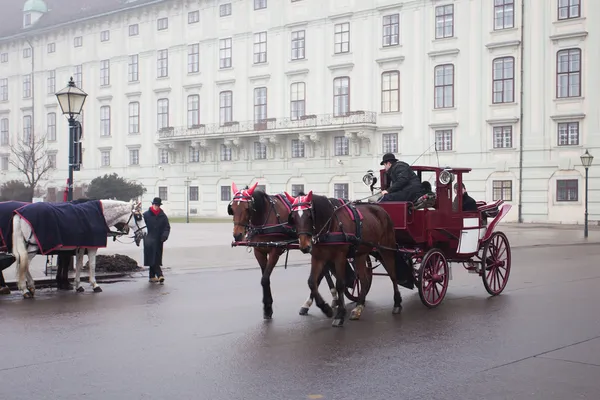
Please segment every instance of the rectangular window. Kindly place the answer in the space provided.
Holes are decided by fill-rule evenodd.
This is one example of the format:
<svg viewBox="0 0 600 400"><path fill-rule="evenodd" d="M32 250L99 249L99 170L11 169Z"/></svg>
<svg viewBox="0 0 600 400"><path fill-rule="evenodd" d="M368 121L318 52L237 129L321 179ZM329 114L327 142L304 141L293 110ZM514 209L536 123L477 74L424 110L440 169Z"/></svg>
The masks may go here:
<svg viewBox="0 0 600 400"><path fill-rule="evenodd" d="M0 158L0 169L4 171L7 171L9 168L9 156L3 156L1 157Z"/></svg>
<svg viewBox="0 0 600 400"><path fill-rule="evenodd" d="M254 0L254 10L265 9L267 8L267 0Z"/></svg>
<svg viewBox="0 0 600 400"><path fill-rule="evenodd" d="M166 17L164 17L157 20L157 30L159 31L168 29L168 18Z"/></svg>
<svg viewBox="0 0 600 400"><path fill-rule="evenodd" d="M29 142L31 140L32 118L30 115L27 115L23 117L23 139L25 142Z"/></svg>
<svg viewBox="0 0 600 400"><path fill-rule="evenodd" d="M232 38L226 38L224 39L220 39L219 43L220 65L220 69L226 68L230 68L232 65Z"/></svg>
<svg viewBox="0 0 600 400"><path fill-rule="evenodd" d="M291 119L296 120L305 115L306 110L305 97L305 82L297 82L291 84L291 101L290 105Z"/></svg>
<svg viewBox="0 0 600 400"><path fill-rule="evenodd" d="M30 58L32 54L32 49L29 47L23 49L23 58Z"/></svg>
<svg viewBox="0 0 600 400"><path fill-rule="evenodd" d="M299 31L295 31L291 33L291 59L296 60L305 59L305 33L304 29Z"/></svg>
<svg viewBox="0 0 600 400"><path fill-rule="evenodd" d="M393 112L398 112L399 110L400 95L399 88L399 71L387 71L382 74L382 113Z"/></svg>
<svg viewBox="0 0 600 400"><path fill-rule="evenodd" d="M52 112L47 114L47 126L46 139L49 141L55 141L57 140L56 133L56 113Z"/></svg>
<svg viewBox="0 0 600 400"><path fill-rule="evenodd" d="M50 54L55 52L56 50L56 45L53 41L53 43L48 43L47 46L47 53L49 53Z"/></svg>
<svg viewBox="0 0 600 400"><path fill-rule="evenodd" d="M350 110L350 100L349 95L350 77L339 77L334 79L334 117L345 116Z"/></svg>
<svg viewBox="0 0 600 400"><path fill-rule="evenodd" d="M102 60L101 62L100 77L100 82L101 86L106 86L110 84L110 60Z"/></svg>
<svg viewBox="0 0 600 400"><path fill-rule="evenodd" d="M497 30L512 28L514 27L514 0L494 0L494 29Z"/></svg>
<svg viewBox="0 0 600 400"><path fill-rule="evenodd" d="M254 34L254 64L265 63L267 62L267 32L262 32Z"/></svg>
<svg viewBox="0 0 600 400"><path fill-rule="evenodd" d="M189 189L189 201L199 201L199 187L197 186L190 186Z"/></svg>
<svg viewBox="0 0 600 400"><path fill-rule="evenodd" d="M302 142L298 139L294 139L291 141L292 153L292 158L301 158L305 157L305 147L304 142Z"/></svg>
<svg viewBox="0 0 600 400"><path fill-rule="evenodd" d="M568 49L557 51L557 98L580 97L581 95L581 49L574 48L576 49Z"/></svg>
<svg viewBox="0 0 600 400"><path fill-rule="evenodd" d="M57 159L56 154L47 154L48 164L49 168L55 169L57 165Z"/></svg>
<svg viewBox="0 0 600 400"><path fill-rule="evenodd" d="M31 96L31 74L28 74L23 77L23 98L30 98Z"/></svg>
<svg viewBox="0 0 600 400"><path fill-rule="evenodd" d="M267 158L267 151L266 146L264 143L258 142L254 142L254 157L256 160L265 159Z"/></svg>
<svg viewBox="0 0 600 400"><path fill-rule="evenodd" d="M188 46L188 73L195 73L199 72L199 44L193 44Z"/></svg>
<svg viewBox="0 0 600 400"><path fill-rule="evenodd" d="M493 183L493 201L501 200L508 201L512 201L512 180L495 180L491 183Z"/></svg>
<svg viewBox="0 0 600 400"><path fill-rule="evenodd" d="M4 118L0 120L0 144L1 146L5 146L9 145L9 120L8 118Z"/></svg>
<svg viewBox="0 0 600 400"><path fill-rule="evenodd" d="M188 128L197 127L200 123L199 95L189 95L187 102L187 120Z"/></svg>
<svg viewBox="0 0 600 400"><path fill-rule="evenodd" d="M110 40L110 32L109 30L105 30L100 32L100 38L101 42L105 42Z"/></svg>
<svg viewBox="0 0 600 400"><path fill-rule="evenodd" d="M228 147L223 144L221 146L221 152L220 157L221 161L231 161L232 159L232 153L231 148Z"/></svg>
<svg viewBox="0 0 600 400"><path fill-rule="evenodd" d="M74 47L82 47L82 40L83 42L82 36L79 36L74 38Z"/></svg>
<svg viewBox="0 0 600 400"><path fill-rule="evenodd" d="M168 164L169 162L169 154L168 150L163 148L164 149L159 149L159 164Z"/></svg>
<svg viewBox="0 0 600 400"><path fill-rule="evenodd" d="M189 148L189 152L188 156L189 158L189 162L194 163L200 162L200 150L191 146Z"/></svg>
<svg viewBox="0 0 600 400"><path fill-rule="evenodd" d="M129 165L139 165L139 149L130 149L129 152Z"/></svg>
<svg viewBox="0 0 600 400"><path fill-rule="evenodd" d="M454 64L446 64L442 65L436 66L434 72L434 93L434 109L446 108L450 108L454 106Z"/></svg>
<svg viewBox="0 0 600 400"><path fill-rule="evenodd" d="M347 137L343 136L336 136L338 137L334 137L334 152L335 156L348 156L349 154L349 140Z"/></svg>
<svg viewBox="0 0 600 400"><path fill-rule="evenodd" d="M334 193L333 197L339 199L348 199L349 197L349 185L346 183L335 183L334 186Z"/></svg>
<svg viewBox="0 0 600 400"><path fill-rule="evenodd" d="M435 139L436 151L452 151L452 129L446 130L435 130Z"/></svg>
<svg viewBox="0 0 600 400"><path fill-rule="evenodd" d="M557 202L578 201L578 179L567 179L565 180L557 180L557 199L556 197Z"/></svg>
<svg viewBox="0 0 600 400"><path fill-rule="evenodd" d="M101 166L110 166L110 151L104 150L106 151L101 151Z"/></svg>
<svg viewBox="0 0 600 400"><path fill-rule="evenodd" d="M304 193L304 185L302 184L293 184L291 187L291 194L293 197L297 197L299 194L300 193Z"/></svg>
<svg viewBox="0 0 600 400"><path fill-rule="evenodd" d="M567 19L578 18L581 16L580 11L580 0L558 0L558 20L563 20Z"/></svg>
<svg viewBox="0 0 600 400"><path fill-rule="evenodd" d="M493 104L506 103L510 103L514 102L514 57L505 57L501 58L493 59Z"/></svg>
<svg viewBox="0 0 600 400"><path fill-rule="evenodd" d="M220 189L221 197L220 195L221 201L225 201L227 202L231 201L231 190L232 190L230 186L221 186Z"/></svg>
<svg viewBox="0 0 600 400"><path fill-rule="evenodd" d="M334 25L334 51L336 54L349 52L350 34L350 22L342 23Z"/></svg>
<svg viewBox="0 0 600 400"><path fill-rule="evenodd" d="M157 77L167 77L168 75L168 49L162 49L164 50L159 50L157 56Z"/></svg>
<svg viewBox="0 0 600 400"><path fill-rule="evenodd" d="M135 36L139 35L139 25L137 24L132 24L134 25L129 25L129 36Z"/></svg>
<svg viewBox="0 0 600 400"><path fill-rule="evenodd" d="M111 111L110 106L102 106L100 109L101 128L100 132L101 136L110 136L111 134Z"/></svg>
<svg viewBox="0 0 600 400"><path fill-rule="evenodd" d="M227 3L225 4L221 4L219 8L220 17L229 16L232 14L232 7L231 3Z"/></svg>
<svg viewBox="0 0 600 400"><path fill-rule="evenodd" d="M82 66L83 65L79 65L75 66L74 76L73 76L76 87L81 88L82 88L83 81Z"/></svg>
<svg viewBox="0 0 600 400"><path fill-rule="evenodd" d="M139 79L139 57L136 53L135 55L130 55L129 57L128 70L128 78L129 82L137 82Z"/></svg>
<svg viewBox="0 0 600 400"><path fill-rule="evenodd" d="M169 100L164 98L157 101L157 126L158 130L169 127Z"/></svg>
<svg viewBox="0 0 600 400"><path fill-rule="evenodd" d="M128 129L129 134L136 134L140 133L140 106L139 102L130 102L129 105L129 131Z"/></svg>
<svg viewBox="0 0 600 400"><path fill-rule="evenodd" d="M399 14L393 14L391 15L387 15L383 17L383 47L394 46L399 44Z"/></svg>
<svg viewBox="0 0 600 400"><path fill-rule="evenodd" d="M162 201L164 201L168 200L168 187L164 186L160 186L158 196L160 197Z"/></svg>
<svg viewBox="0 0 600 400"><path fill-rule="evenodd" d="M493 128L493 148L512 148L512 126L498 126Z"/></svg>
<svg viewBox="0 0 600 400"><path fill-rule="evenodd" d="M454 35L454 6L451 4L447 5L437 6L435 9L435 23L436 25L435 38L438 39L453 37Z"/></svg>
<svg viewBox="0 0 600 400"><path fill-rule="evenodd" d="M0 56L0 62L3 63L7 63L8 61L8 53L1 53Z"/></svg>
<svg viewBox="0 0 600 400"><path fill-rule="evenodd" d="M0 79L0 101L7 101L8 99L8 78L4 78Z"/></svg>
<svg viewBox="0 0 600 400"><path fill-rule="evenodd" d="M254 122L257 123L264 122L267 118L267 87L254 88Z"/></svg>
<svg viewBox="0 0 600 400"><path fill-rule="evenodd" d="M222 127L225 123L232 122L232 96L233 96L231 91L225 91L220 93L219 97L220 115L220 124Z"/></svg>
<svg viewBox="0 0 600 400"><path fill-rule="evenodd" d="M565 123L558 123L558 146L568 146L579 145L579 122L569 122Z"/></svg>
<svg viewBox="0 0 600 400"><path fill-rule="evenodd" d="M382 135L382 151L384 154L387 153L397 153L398 151L398 134L396 133L388 133Z"/></svg>
<svg viewBox="0 0 600 400"><path fill-rule="evenodd" d="M55 70L50 70L52 71L48 71L47 84L47 94L51 95L55 94L56 90L56 77Z"/></svg>
<svg viewBox="0 0 600 400"><path fill-rule="evenodd" d="M188 24L198 23L199 21L199 15L200 15L198 10L194 11L188 12Z"/></svg>

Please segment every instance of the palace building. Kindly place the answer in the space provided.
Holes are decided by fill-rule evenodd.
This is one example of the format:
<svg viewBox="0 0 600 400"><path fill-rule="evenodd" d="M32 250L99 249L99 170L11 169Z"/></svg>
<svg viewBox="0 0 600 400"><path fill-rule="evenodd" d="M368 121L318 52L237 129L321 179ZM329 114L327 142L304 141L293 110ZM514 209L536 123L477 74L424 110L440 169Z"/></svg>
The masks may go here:
<svg viewBox="0 0 600 400"><path fill-rule="evenodd" d="M600 1L571 0L463 0L79 0L2 0L0 35L0 166L2 180L24 178L11 164L11 144L30 135L45 135L48 156L54 167L41 187L47 201L61 201L68 173L68 125L54 93L66 86L70 76L88 95L80 121L83 127L83 165L75 174L75 195L82 195L86 184L98 176L113 172L146 185L145 201L160 195L168 215L225 216L233 181L239 188L257 181L268 193L308 191L356 200L370 194L361 177L370 169L378 171L383 153L391 152L410 164L473 168L464 178L468 192L477 200L491 201L501 198L513 205L507 221L582 223L584 216L585 172L579 157L587 150L600 161ZM596 160L589 170L590 220L600 220L600 168Z"/></svg>

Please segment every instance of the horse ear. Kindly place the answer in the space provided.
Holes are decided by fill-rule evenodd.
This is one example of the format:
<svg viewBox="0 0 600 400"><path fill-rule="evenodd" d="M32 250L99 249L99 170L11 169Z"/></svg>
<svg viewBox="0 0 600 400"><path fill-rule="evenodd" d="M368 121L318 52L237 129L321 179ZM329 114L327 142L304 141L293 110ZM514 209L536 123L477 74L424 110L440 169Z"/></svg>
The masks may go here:
<svg viewBox="0 0 600 400"><path fill-rule="evenodd" d="M234 196L237 192L238 194L238 189L235 183L236 182L232 182L232 189Z"/></svg>
<svg viewBox="0 0 600 400"><path fill-rule="evenodd" d="M307 202L311 202L312 200L313 193L312 190L307 194L306 199L305 201Z"/></svg>
<svg viewBox="0 0 600 400"><path fill-rule="evenodd" d="M251 186L248 190L248 194L251 195L252 195L258 184L258 182L255 182L255 184Z"/></svg>
<svg viewBox="0 0 600 400"><path fill-rule="evenodd" d="M296 199L292 196L286 192L284 192L285 195L289 202L293 204Z"/></svg>

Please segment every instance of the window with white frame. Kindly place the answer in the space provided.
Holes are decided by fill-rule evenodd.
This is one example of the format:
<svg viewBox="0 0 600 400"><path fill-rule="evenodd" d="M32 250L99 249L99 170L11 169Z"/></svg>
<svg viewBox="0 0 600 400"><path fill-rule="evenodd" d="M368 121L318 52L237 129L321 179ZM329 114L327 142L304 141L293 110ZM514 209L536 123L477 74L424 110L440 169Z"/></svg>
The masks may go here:
<svg viewBox="0 0 600 400"><path fill-rule="evenodd" d="M334 116L336 117L345 116L350 110L350 89L349 91L350 83L350 77L338 77L334 79L334 91L333 95L334 99Z"/></svg>
<svg viewBox="0 0 600 400"><path fill-rule="evenodd" d="M400 96L399 85L399 71L387 71L382 73L382 113L395 112L399 111Z"/></svg>
<svg viewBox="0 0 600 400"><path fill-rule="evenodd" d="M557 202L574 202L578 201L578 179L558 179L556 182L557 186L556 193L556 198Z"/></svg>
<svg viewBox="0 0 600 400"><path fill-rule="evenodd" d="M494 126L493 129L493 147L498 149L503 148L512 148L512 139L513 134L512 130L512 126Z"/></svg>
<svg viewBox="0 0 600 400"><path fill-rule="evenodd" d="M100 132L101 136L110 136L111 134L111 111L110 106L102 106L100 109L100 123L101 127Z"/></svg>
<svg viewBox="0 0 600 400"><path fill-rule="evenodd" d="M438 39L453 37L454 35L454 4L449 4L435 7L435 21L436 25L435 30L435 38Z"/></svg>
<svg viewBox="0 0 600 400"><path fill-rule="evenodd" d="M398 151L398 134L396 133L384 133L386 134L382 134L382 151L384 154L387 153L397 153Z"/></svg>
<svg viewBox="0 0 600 400"><path fill-rule="evenodd" d="M232 108L233 96L232 91L224 91L219 94L219 103L220 111L219 116L220 125L222 126L226 123L232 122Z"/></svg>
<svg viewBox="0 0 600 400"><path fill-rule="evenodd" d="M291 84L291 95L290 112L292 120L297 120L301 117L305 115L306 110L305 97L306 90L304 82L296 82Z"/></svg>
<svg viewBox="0 0 600 400"><path fill-rule="evenodd" d="M82 47L82 43L83 41L82 36L79 36L74 38L74 47Z"/></svg>
<svg viewBox="0 0 600 400"><path fill-rule="evenodd" d="M399 44L399 13L383 16L382 22L383 24L383 47L395 46Z"/></svg>
<svg viewBox="0 0 600 400"><path fill-rule="evenodd" d="M3 63L7 63L8 61L8 53L5 52L0 54L0 62Z"/></svg>
<svg viewBox="0 0 600 400"><path fill-rule="evenodd" d="M493 104L506 103L510 103L514 102L514 71L515 61L514 57L501 57L493 60Z"/></svg>
<svg viewBox="0 0 600 400"><path fill-rule="evenodd" d="M139 149L130 149L129 152L129 165L139 165L140 161L139 153Z"/></svg>
<svg viewBox="0 0 600 400"><path fill-rule="evenodd" d="M267 149L265 144L260 142L254 142L254 157L256 160L265 159L267 158Z"/></svg>
<svg viewBox="0 0 600 400"><path fill-rule="evenodd" d="M56 74L55 70L50 70L52 71L48 71L47 82L47 94L51 95L55 94L56 90Z"/></svg>
<svg viewBox="0 0 600 400"><path fill-rule="evenodd" d="M299 194L300 193L304 193L304 185L302 184L292 184L291 187L291 194L293 197L297 197Z"/></svg>
<svg viewBox="0 0 600 400"><path fill-rule="evenodd" d="M199 72L199 44L195 43L197 44L192 44L188 46L188 73L195 73Z"/></svg>
<svg viewBox="0 0 600 400"><path fill-rule="evenodd" d="M6 171L9 169L9 156L7 155L4 155L0 156L0 168L1 170Z"/></svg>
<svg viewBox="0 0 600 400"><path fill-rule="evenodd" d="M494 29L497 30L509 29L514 27L514 0L494 0Z"/></svg>
<svg viewBox="0 0 600 400"><path fill-rule="evenodd" d="M188 153L189 162L194 163L200 162L200 150L191 146L189 148L189 155Z"/></svg>
<svg viewBox="0 0 600 400"><path fill-rule="evenodd" d="M4 78L0 79L0 101L7 101L8 99L8 78Z"/></svg>
<svg viewBox="0 0 600 400"><path fill-rule="evenodd" d="M199 95L189 95L187 101L187 120L188 128L197 127L200 123L200 114Z"/></svg>
<svg viewBox="0 0 600 400"><path fill-rule="evenodd" d="M254 0L254 10L265 9L267 8L267 0Z"/></svg>
<svg viewBox="0 0 600 400"><path fill-rule="evenodd" d="M220 17L223 17L232 15L232 5L231 3L227 3L225 4L221 4L219 8Z"/></svg>
<svg viewBox="0 0 600 400"><path fill-rule="evenodd" d="M100 74L100 85L102 86L106 86L110 84L110 60L103 60L101 61Z"/></svg>
<svg viewBox="0 0 600 400"><path fill-rule="evenodd" d="M254 34L254 64L265 63L267 62L267 31Z"/></svg>
<svg viewBox="0 0 600 400"><path fill-rule="evenodd" d="M102 150L101 153L101 166L107 167L105 166L110 166L110 151L108 150Z"/></svg>
<svg viewBox="0 0 600 400"><path fill-rule="evenodd" d="M232 159L232 152L231 148L226 146L227 145L222 144L220 148L220 160L223 161L231 161Z"/></svg>
<svg viewBox="0 0 600 400"><path fill-rule="evenodd" d="M57 164L57 160L56 153L47 153L47 157L48 163L49 168L54 169L56 168Z"/></svg>
<svg viewBox="0 0 600 400"><path fill-rule="evenodd" d="M445 129L443 130L435 130L435 141L436 151L452 151L453 133L452 129Z"/></svg>
<svg viewBox="0 0 600 400"><path fill-rule="evenodd" d="M232 192L231 186L221 186L220 189L221 197L220 195L221 201L225 201L227 202L231 201L231 190Z"/></svg>
<svg viewBox="0 0 600 400"><path fill-rule="evenodd" d="M129 25L129 36L135 36L139 35L139 25L137 24L131 24L133 25Z"/></svg>
<svg viewBox="0 0 600 400"><path fill-rule="evenodd" d="M264 122L267 118L267 88L265 87L254 88L254 122L257 123Z"/></svg>
<svg viewBox="0 0 600 400"><path fill-rule="evenodd" d="M579 145L579 122L564 122L557 124L558 132L558 146L568 146Z"/></svg>
<svg viewBox="0 0 600 400"><path fill-rule="evenodd" d="M47 52L48 54L55 53L56 49L56 43L52 42L47 44Z"/></svg>
<svg viewBox="0 0 600 400"><path fill-rule="evenodd" d="M169 153L167 149L162 148L160 149L159 150L159 164L168 164L169 162Z"/></svg>
<svg viewBox="0 0 600 400"><path fill-rule="evenodd" d="M291 32L291 59L296 60L305 59L305 30L300 30L298 31Z"/></svg>
<svg viewBox="0 0 600 400"><path fill-rule="evenodd" d="M138 54L134 54L136 55L130 55L129 57L128 68L128 78L129 82L137 82L139 79L139 58Z"/></svg>
<svg viewBox="0 0 600 400"><path fill-rule="evenodd" d="M292 158L301 158L305 157L305 146L304 142L303 142L298 139L293 139L291 142Z"/></svg>
<svg viewBox="0 0 600 400"><path fill-rule="evenodd" d="M580 0L558 0L557 7L558 5L558 20L563 20L577 18L581 17L581 13L580 6L581 8Z"/></svg>
<svg viewBox="0 0 600 400"><path fill-rule="evenodd" d="M334 138L334 152L335 156L348 156L349 154L349 140L347 137L343 136L337 136L335 137Z"/></svg>
<svg viewBox="0 0 600 400"><path fill-rule="evenodd" d="M454 65L452 64L437 65L434 70L434 108L437 109L454 107Z"/></svg>
<svg viewBox="0 0 600 400"><path fill-rule="evenodd" d="M157 30L159 31L168 29L168 18L166 17L161 18L157 19Z"/></svg>
<svg viewBox="0 0 600 400"><path fill-rule="evenodd" d="M227 68L232 67L232 38L226 38L224 39L220 39L219 44L220 69Z"/></svg>
<svg viewBox="0 0 600 400"><path fill-rule="evenodd" d="M32 117L29 115L25 115L23 118L23 141L28 142L32 140Z"/></svg>
<svg viewBox="0 0 600 400"><path fill-rule="evenodd" d="M199 199L199 187L197 186L190 186L189 189L189 201L198 201Z"/></svg>
<svg viewBox="0 0 600 400"><path fill-rule="evenodd" d="M23 98L30 98L31 96L31 74L28 74L23 77Z"/></svg>
<svg viewBox="0 0 600 400"><path fill-rule="evenodd" d="M110 31L108 30L103 30L105 31L101 31L100 36L101 42L105 42L110 40Z"/></svg>
<svg viewBox="0 0 600 400"><path fill-rule="evenodd" d="M2 118L0 121L0 146L5 146L9 145L9 119L7 118Z"/></svg>
<svg viewBox="0 0 600 400"><path fill-rule="evenodd" d="M493 180L492 184L493 188L492 187L493 194L492 192L493 201L501 200L508 201L512 201L512 180Z"/></svg>
<svg viewBox="0 0 600 400"><path fill-rule="evenodd" d="M75 68L73 79L74 79L75 86L79 88L82 88L83 82L83 76L82 69L82 65L76 65Z"/></svg>
<svg viewBox="0 0 600 400"><path fill-rule="evenodd" d="M169 100L165 98L161 98L163 99L158 99L157 104L157 129L161 129L169 127Z"/></svg>
<svg viewBox="0 0 600 400"><path fill-rule="evenodd" d="M128 130L129 134L136 134L140 133L140 103L136 101L129 103L129 128Z"/></svg>
<svg viewBox="0 0 600 400"><path fill-rule="evenodd" d="M557 52L557 98L580 97L581 95L581 49L575 48L570 49L565 49Z"/></svg>
<svg viewBox="0 0 600 400"><path fill-rule="evenodd" d="M336 24L334 27L334 51L336 54L349 52L350 36L350 25L349 21L344 23Z"/></svg>
<svg viewBox="0 0 600 400"><path fill-rule="evenodd" d="M160 197L162 201L167 201L168 199L168 187L164 186L160 186L159 189L159 196L157 197Z"/></svg>
<svg viewBox="0 0 600 400"><path fill-rule="evenodd" d="M335 198L342 199L348 199L349 197L349 187L348 183L335 183L334 186L334 193L333 197Z"/></svg>
<svg viewBox="0 0 600 400"><path fill-rule="evenodd" d="M192 11L188 12L188 24L198 23L199 21L199 17L200 15L199 10L194 10L196 11Z"/></svg>
<svg viewBox="0 0 600 400"><path fill-rule="evenodd" d="M157 77L167 77L168 75L168 49L164 49L162 50L158 50L157 55Z"/></svg>
<svg viewBox="0 0 600 400"><path fill-rule="evenodd" d="M55 112L51 112L47 114L47 122L46 139L49 141L55 141L57 140L56 133L56 114Z"/></svg>

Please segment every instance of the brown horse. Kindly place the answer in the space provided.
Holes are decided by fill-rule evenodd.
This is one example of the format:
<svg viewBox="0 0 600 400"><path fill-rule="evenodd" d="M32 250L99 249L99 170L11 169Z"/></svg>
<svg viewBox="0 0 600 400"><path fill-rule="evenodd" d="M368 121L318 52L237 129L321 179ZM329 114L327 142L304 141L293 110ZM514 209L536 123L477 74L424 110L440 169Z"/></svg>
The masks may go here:
<svg viewBox="0 0 600 400"><path fill-rule="evenodd" d="M333 317L333 310L323 299L318 290L317 278L321 273L324 265L329 262L333 262L335 266L336 286L338 293L337 311L332 325L338 327L343 325L346 314L343 291L345 286L346 258L354 258L356 270L362 287L367 286L366 259L372 253L377 252L393 283L394 291L394 314L400 313L402 300L397 283L396 264L397 248L393 223L388 213L380 206L364 203L355 204L314 194L310 191L307 195L294 198L286 193L292 205L289 223L297 229L300 250L311 255L311 269L308 285L318 307L329 317ZM356 307L352 310L350 319L359 319L365 305L366 292L361 290Z"/></svg>
<svg viewBox="0 0 600 400"><path fill-rule="evenodd" d="M289 226L287 222L291 208L291 205L284 196L278 195L271 196L262 191L256 189L257 183L247 189L238 190L234 182L231 187L234 193L232 202L228 206L228 214L233 216L234 229L233 234L235 242L241 242L246 234L247 244L254 248L254 255L261 268L262 274L261 283L263 290L263 315L265 319L271 319L273 312L272 306L273 300L270 285L270 276L280 257L286 249L285 243L296 243L298 238L294 229ZM338 294L328 269L318 277L318 285L325 276L335 303ZM307 315L313 301L312 292L300 309L299 315Z"/></svg>

